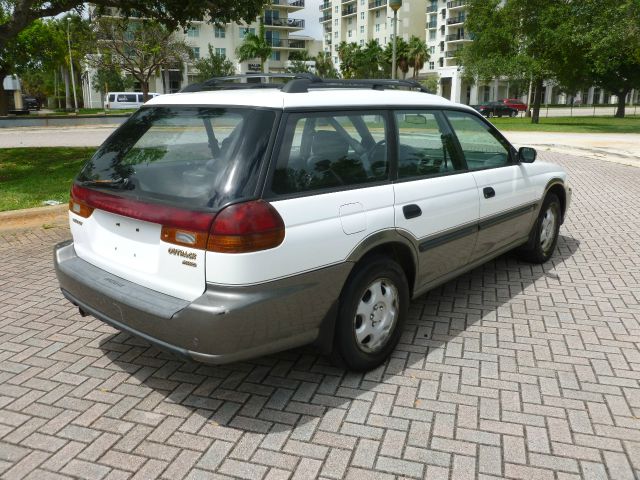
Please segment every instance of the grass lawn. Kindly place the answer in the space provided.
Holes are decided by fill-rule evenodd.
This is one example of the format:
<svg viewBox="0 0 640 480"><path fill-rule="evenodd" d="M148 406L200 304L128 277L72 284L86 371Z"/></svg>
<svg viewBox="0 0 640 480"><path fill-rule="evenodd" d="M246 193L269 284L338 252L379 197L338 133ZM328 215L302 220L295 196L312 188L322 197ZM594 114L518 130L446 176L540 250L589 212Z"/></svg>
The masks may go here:
<svg viewBox="0 0 640 480"><path fill-rule="evenodd" d="M95 152L95 148L49 147L47 148L14 148L0 149L0 211L12 210L42 206L44 200L56 200L64 203L68 202L71 182L79 172L82 166Z"/></svg>
<svg viewBox="0 0 640 480"><path fill-rule="evenodd" d="M501 130L510 131L538 131L561 132L584 133L640 133L640 116L628 116L621 119L608 116L598 116L594 117L560 117L540 118L540 124L532 124L530 118L493 118L489 120Z"/></svg>

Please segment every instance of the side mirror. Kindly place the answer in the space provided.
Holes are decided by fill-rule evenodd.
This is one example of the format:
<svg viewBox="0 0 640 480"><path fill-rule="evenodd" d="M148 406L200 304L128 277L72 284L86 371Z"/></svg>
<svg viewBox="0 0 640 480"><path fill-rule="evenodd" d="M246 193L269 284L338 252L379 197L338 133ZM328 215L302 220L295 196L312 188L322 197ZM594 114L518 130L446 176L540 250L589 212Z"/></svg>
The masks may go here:
<svg viewBox="0 0 640 480"><path fill-rule="evenodd" d="M518 160L523 163L533 163L537 156L537 152L535 148L529 147L521 147L518 151Z"/></svg>

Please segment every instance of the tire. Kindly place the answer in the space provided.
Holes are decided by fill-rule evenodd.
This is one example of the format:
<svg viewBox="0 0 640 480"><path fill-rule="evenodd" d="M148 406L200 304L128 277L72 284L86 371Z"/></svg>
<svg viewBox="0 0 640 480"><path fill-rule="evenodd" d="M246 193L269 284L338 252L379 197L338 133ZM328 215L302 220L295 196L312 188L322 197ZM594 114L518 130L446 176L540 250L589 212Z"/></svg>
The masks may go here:
<svg viewBox="0 0 640 480"><path fill-rule="evenodd" d="M511 117L513 118L518 116L518 112L517 110L513 110L510 114Z"/></svg>
<svg viewBox="0 0 640 480"><path fill-rule="evenodd" d="M488 118L492 118L494 115L492 111L488 111L490 112L487 112L486 117Z"/></svg>
<svg viewBox="0 0 640 480"><path fill-rule="evenodd" d="M409 304L409 287L404 271L396 262L386 257L373 257L358 265L345 285L342 292L335 330L334 351L345 366L351 370L360 371L371 370L385 361L397 344L406 318Z"/></svg>
<svg viewBox="0 0 640 480"><path fill-rule="evenodd" d="M557 196L550 192L545 198L542 207L530 234L528 243L516 251L521 259L529 262L541 264L550 259L557 245L559 229L561 220L561 205Z"/></svg>

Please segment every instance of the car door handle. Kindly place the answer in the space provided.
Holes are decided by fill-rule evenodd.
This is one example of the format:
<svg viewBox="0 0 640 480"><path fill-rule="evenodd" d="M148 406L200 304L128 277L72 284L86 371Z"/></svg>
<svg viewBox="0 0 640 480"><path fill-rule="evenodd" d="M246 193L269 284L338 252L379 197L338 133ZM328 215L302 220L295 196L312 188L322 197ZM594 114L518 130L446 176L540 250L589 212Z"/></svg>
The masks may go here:
<svg viewBox="0 0 640 480"><path fill-rule="evenodd" d="M409 204L411 205L405 205L403 208L403 213L406 219L410 219L415 218L421 216L422 212L419 206L414 204Z"/></svg>
<svg viewBox="0 0 640 480"><path fill-rule="evenodd" d="M484 198L487 199L494 197L495 197L496 192L495 191L492 187L484 187L483 190Z"/></svg>

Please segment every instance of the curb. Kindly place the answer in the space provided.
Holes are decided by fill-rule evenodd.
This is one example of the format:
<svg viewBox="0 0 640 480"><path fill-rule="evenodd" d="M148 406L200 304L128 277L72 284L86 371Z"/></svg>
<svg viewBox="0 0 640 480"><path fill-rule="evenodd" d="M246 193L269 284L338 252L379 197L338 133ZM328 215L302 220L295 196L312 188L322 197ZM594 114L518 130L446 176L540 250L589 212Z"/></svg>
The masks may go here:
<svg viewBox="0 0 640 480"><path fill-rule="evenodd" d="M68 204L64 203L60 205L40 207L25 209L0 212L0 230L13 230L19 228L25 228L49 222L66 221L66 213L68 210Z"/></svg>

